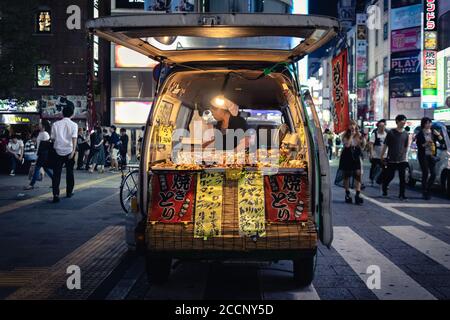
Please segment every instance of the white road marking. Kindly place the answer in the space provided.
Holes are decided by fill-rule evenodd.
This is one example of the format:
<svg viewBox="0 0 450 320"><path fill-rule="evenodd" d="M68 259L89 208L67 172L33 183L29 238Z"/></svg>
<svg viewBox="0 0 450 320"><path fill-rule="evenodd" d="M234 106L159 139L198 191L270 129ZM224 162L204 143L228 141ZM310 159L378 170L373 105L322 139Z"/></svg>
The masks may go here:
<svg viewBox="0 0 450 320"><path fill-rule="evenodd" d="M383 208L389 211L415 223L425 227L430 227L432 226L428 223L424 221L407 214L391 206L390 207L388 203L383 203L365 195L362 195L363 198L373 203L378 206Z"/></svg>
<svg viewBox="0 0 450 320"><path fill-rule="evenodd" d="M429 300L437 299L435 297L388 259L374 248L358 235L350 227L334 227L334 237L333 246L360 278L366 283L370 275L367 272L367 268L372 265L378 266L381 271L381 289L372 289L372 291L380 300L404 300L408 299Z"/></svg>
<svg viewBox="0 0 450 320"><path fill-rule="evenodd" d="M316 290L313 285L303 288L295 288L293 280L292 265L292 261L286 261L281 261L266 268L260 268L259 275L262 299L265 300L321 300Z"/></svg>
<svg viewBox="0 0 450 320"><path fill-rule="evenodd" d="M383 203L383 205L389 206L391 207L408 208L408 207L413 208L434 208L443 209L450 208L450 204L440 204L418 203Z"/></svg>
<svg viewBox="0 0 450 320"><path fill-rule="evenodd" d="M382 228L415 249L426 255L430 258L449 269L450 269L450 245L412 226L386 226Z"/></svg>

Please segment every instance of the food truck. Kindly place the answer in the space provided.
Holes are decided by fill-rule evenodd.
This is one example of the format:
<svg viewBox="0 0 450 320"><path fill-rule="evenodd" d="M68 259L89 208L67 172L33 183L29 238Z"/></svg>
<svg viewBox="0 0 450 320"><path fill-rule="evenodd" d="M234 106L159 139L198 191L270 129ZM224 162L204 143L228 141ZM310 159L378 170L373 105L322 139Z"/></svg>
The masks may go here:
<svg viewBox="0 0 450 320"><path fill-rule="evenodd" d="M138 209L143 219L136 229L138 239L142 239L145 247L148 279L152 282L162 282L168 279L173 259L293 261L293 281L300 286L309 285L313 279L318 240L330 247L333 236L330 202L331 195L329 167L318 117L309 92L302 91L298 79L297 62L332 39L340 29L336 19L321 16L278 14L207 14L199 13L165 14L146 13L142 14L99 18L88 22L88 29L98 36L134 50L160 62L153 72L158 80L155 100L147 121L141 154L139 176Z"/></svg>

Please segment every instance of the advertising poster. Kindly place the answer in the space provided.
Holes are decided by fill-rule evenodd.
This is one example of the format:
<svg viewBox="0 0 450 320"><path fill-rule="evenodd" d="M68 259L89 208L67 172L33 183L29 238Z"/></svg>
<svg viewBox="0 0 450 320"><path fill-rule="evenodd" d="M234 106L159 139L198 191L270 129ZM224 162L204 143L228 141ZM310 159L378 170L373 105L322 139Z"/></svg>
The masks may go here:
<svg viewBox="0 0 450 320"><path fill-rule="evenodd" d="M37 113L39 112L38 105L38 101L30 101L19 103L17 100L13 99L3 99L5 100L0 100L0 112L3 113Z"/></svg>
<svg viewBox="0 0 450 320"><path fill-rule="evenodd" d="M391 10L391 30L405 29L420 26L421 24L421 18L423 7L421 3L416 5L396 8Z"/></svg>
<svg viewBox="0 0 450 320"><path fill-rule="evenodd" d="M399 114L403 114L409 119L419 119L424 116L424 112L421 108L421 97L414 97L412 98L401 98L391 99L390 104L390 118L393 119Z"/></svg>
<svg viewBox="0 0 450 320"><path fill-rule="evenodd" d="M392 31L391 36L391 52L398 52L414 50L421 50L421 28L412 28L410 29L398 30Z"/></svg>
<svg viewBox="0 0 450 320"><path fill-rule="evenodd" d="M349 122L349 111L347 71L347 50L343 50L339 55L332 59L332 64L333 100L335 108L334 109L334 129L336 133L340 133L344 131L348 128Z"/></svg>
<svg viewBox="0 0 450 320"><path fill-rule="evenodd" d="M380 75L371 81L369 87L369 118L371 120L384 118L384 75Z"/></svg>
<svg viewBox="0 0 450 320"><path fill-rule="evenodd" d="M53 119L58 119L63 118L62 111L65 106L72 106L74 109L74 118L79 119L87 119L87 96L55 96L42 96L42 99L40 101L40 106L41 114L42 118Z"/></svg>
<svg viewBox="0 0 450 320"><path fill-rule="evenodd" d="M119 9L143 9L144 7L144 0L116 0L116 8Z"/></svg>
<svg viewBox="0 0 450 320"><path fill-rule="evenodd" d="M391 76L395 76L407 74L411 74L420 73L420 51L414 51L412 52L397 53L391 55Z"/></svg>
<svg viewBox="0 0 450 320"><path fill-rule="evenodd" d="M154 11L175 12L194 12L195 8L195 0L145 0L145 11Z"/></svg>
<svg viewBox="0 0 450 320"><path fill-rule="evenodd" d="M416 97L421 97L421 82L420 84L421 79L420 74L409 74L411 75L406 75L390 77L390 98Z"/></svg>

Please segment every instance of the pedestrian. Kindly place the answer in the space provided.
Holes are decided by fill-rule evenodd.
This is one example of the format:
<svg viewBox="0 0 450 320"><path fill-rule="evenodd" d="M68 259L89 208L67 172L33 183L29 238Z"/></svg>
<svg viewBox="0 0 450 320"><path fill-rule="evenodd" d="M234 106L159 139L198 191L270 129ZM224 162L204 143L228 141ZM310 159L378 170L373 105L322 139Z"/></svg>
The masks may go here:
<svg viewBox="0 0 450 320"><path fill-rule="evenodd" d="M377 122L376 129L372 133L370 137L369 144L369 157L371 165L370 172L369 176L371 185L372 186L374 185L374 181L377 177L377 183L381 182L383 178L383 166L381 162L381 152L387 135L386 126L386 119L382 119Z"/></svg>
<svg viewBox="0 0 450 320"><path fill-rule="evenodd" d="M339 168L343 174L345 193L345 203L352 203L352 199L350 195L350 178L354 177L356 194L355 197L355 204L359 205L363 204L363 200L360 195L361 191L361 183L362 179L361 164L362 150L365 144L365 141L355 120L351 120L348 128L342 137L343 149L340 159Z"/></svg>
<svg viewBox="0 0 450 320"><path fill-rule="evenodd" d="M326 148L327 153L330 161L331 160L332 160L334 144L334 136L332 132L327 128L324 132L324 141Z"/></svg>
<svg viewBox="0 0 450 320"><path fill-rule="evenodd" d="M94 173L93 172L96 166L99 173L104 173L105 159L104 138L103 136L101 127L97 126L94 132L93 140L92 141L94 149L92 159L92 163L89 170L90 173Z"/></svg>
<svg viewBox="0 0 450 320"><path fill-rule="evenodd" d="M119 149L120 156L121 160L121 168L123 169L126 167L127 163L127 155L129 139L128 135L126 134L126 130L125 128L121 128L120 131L120 139L121 143Z"/></svg>
<svg viewBox="0 0 450 320"><path fill-rule="evenodd" d="M430 118L426 117L421 119L421 129L416 136L416 143L418 150L418 159L422 173L422 186L423 198L429 201L431 188L434 183L436 176L435 166L439 159L437 156L437 149L436 142L439 141L443 143L443 138L438 131L432 129L432 122Z"/></svg>
<svg viewBox="0 0 450 320"><path fill-rule="evenodd" d="M24 145L22 140L20 139L15 135L13 135L10 140L7 146L6 150L8 154L10 162L10 176L14 176L16 171L17 165L23 164L24 160L23 156L24 154Z"/></svg>
<svg viewBox="0 0 450 320"><path fill-rule="evenodd" d="M382 184L382 195L387 196L388 187L395 175L395 171L398 171L400 183L399 198L402 201L407 200L405 193L405 170L408 165L407 160L407 152L409 145L409 135L404 129L407 119L405 115L400 114L395 118L396 128L392 129L387 133L380 157L381 161L385 167L385 173L384 180ZM386 165L385 162L385 154L386 150L388 151Z"/></svg>
<svg viewBox="0 0 450 320"><path fill-rule="evenodd" d="M78 125L70 119L74 115L74 110L72 106L65 106L63 109L63 119L54 123L51 132L51 138L54 142L55 160L52 183L53 193L53 203L56 203L60 201L59 196L60 190L59 188L63 164L66 166L66 189L67 191L66 196L69 198L73 196L73 191L75 182L73 170L75 162L74 158L76 150L77 137L78 133Z"/></svg>
<svg viewBox="0 0 450 320"><path fill-rule="evenodd" d="M30 139L29 139L25 142L24 149L24 161L34 162L37 158L37 135L33 134Z"/></svg>
<svg viewBox="0 0 450 320"><path fill-rule="evenodd" d="M96 132L95 128L94 130L92 130L89 136L89 146L87 158L85 166L85 170L89 170L92 160L94 153L95 155L94 141Z"/></svg>
<svg viewBox="0 0 450 320"><path fill-rule="evenodd" d="M85 130L84 132L83 128L78 128L77 145L77 151L78 155L77 162L77 170L81 170L83 166L86 151L89 149L89 145L87 141L87 139L85 135Z"/></svg>
<svg viewBox="0 0 450 320"><path fill-rule="evenodd" d="M110 128L111 135L109 139L110 146L109 147L109 151L111 159L111 167L110 172L113 172L118 171L118 160L119 148L121 143L119 135L116 132L116 128L113 124Z"/></svg>
<svg viewBox="0 0 450 320"><path fill-rule="evenodd" d="M48 156L49 150L51 146L50 139L50 134L51 128L50 123L46 120L41 120L39 127L39 133L37 137L37 158L32 177L29 185L23 188L26 190L34 189L35 182L39 179L41 172L42 167L51 180L53 177L53 171L46 165L48 160Z"/></svg>

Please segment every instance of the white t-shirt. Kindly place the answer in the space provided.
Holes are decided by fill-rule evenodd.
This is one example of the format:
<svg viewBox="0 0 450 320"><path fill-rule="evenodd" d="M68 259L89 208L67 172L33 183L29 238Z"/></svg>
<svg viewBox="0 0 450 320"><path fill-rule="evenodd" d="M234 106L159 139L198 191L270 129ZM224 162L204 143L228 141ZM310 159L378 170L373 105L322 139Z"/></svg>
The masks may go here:
<svg viewBox="0 0 450 320"><path fill-rule="evenodd" d="M24 148L24 144L22 140L18 139L17 138L17 142L15 144L11 139L8 144L8 148L14 153L19 156L21 148L23 149Z"/></svg>
<svg viewBox="0 0 450 320"><path fill-rule="evenodd" d="M73 143L72 139L77 139L78 133L78 125L74 122L68 118L63 118L63 119L54 123L52 127L51 137L54 142L54 148L57 154L61 156L66 156L72 153L73 149Z"/></svg>
<svg viewBox="0 0 450 320"><path fill-rule="evenodd" d="M50 135L45 131L41 132L39 132L38 136L36 142L37 140L37 150L39 150L39 146L41 141L48 141L50 139Z"/></svg>
<svg viewBox="0 0 450 320"><path fill-rule="evenodd" d="M377 159L381 159L381 152L384 145L384 141L385 141L387 135L387 131L385 130L383 134L380 134L377 130L377 134L376 135L374 131L371 135L369 140L373 145L373 158ZM377 136L379 140L379 145L375 145L376 139Z"/></svg>

